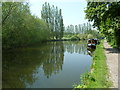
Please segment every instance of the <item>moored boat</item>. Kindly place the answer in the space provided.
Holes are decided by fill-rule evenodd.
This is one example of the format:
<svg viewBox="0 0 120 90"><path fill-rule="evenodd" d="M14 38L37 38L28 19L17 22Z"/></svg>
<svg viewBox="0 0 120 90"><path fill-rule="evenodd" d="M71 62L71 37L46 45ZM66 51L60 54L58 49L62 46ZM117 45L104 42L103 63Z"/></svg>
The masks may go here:
<svg viewBox="0 0 120 90"><path fill-rule="evenodd" d="M88 48L92 48L95 49L97 44L99 43L98 40L99 39L89 39L88 41L88 45L87 43Z"/></svg>

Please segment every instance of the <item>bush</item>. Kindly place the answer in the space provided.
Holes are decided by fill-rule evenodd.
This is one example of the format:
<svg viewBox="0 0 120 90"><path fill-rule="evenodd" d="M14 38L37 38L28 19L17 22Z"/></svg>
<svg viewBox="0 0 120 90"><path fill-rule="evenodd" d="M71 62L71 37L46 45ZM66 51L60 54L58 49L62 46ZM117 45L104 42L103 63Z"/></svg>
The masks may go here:
<svg viewBox="0 0 120 90"><path fill-rule="evenodd" d="M73 40L80 40L80 39L77 35L73 35L70 39Z"/></svg>
<svg viewBox="0 0 120 90"><path fill-rule="evenodd" d="M91 34L88 34L87 39L91 39L95 37Z"/></svg>

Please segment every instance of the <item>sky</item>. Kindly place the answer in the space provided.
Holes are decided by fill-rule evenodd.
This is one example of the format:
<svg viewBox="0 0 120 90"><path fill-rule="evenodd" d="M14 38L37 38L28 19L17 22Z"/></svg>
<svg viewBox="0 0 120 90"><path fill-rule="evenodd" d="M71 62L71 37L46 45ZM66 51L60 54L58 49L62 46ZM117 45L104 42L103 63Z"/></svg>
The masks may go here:
<svg viewBox="0 0 120 90"><path fill-rule="evenodd" d="M50 5L51 6L53 5L59 7L57 8L62 9L62 13L64 24L65 26L72 25L70 24L75 25L82 24L87 22L87 20L85 20L85 15L84 11L86 6L87 6L87 2L84 0L29 0L30 2L30 9L32 14L38 16L40 19L41 17L41 13L42 5L46 2L48 2Z"/></svg>

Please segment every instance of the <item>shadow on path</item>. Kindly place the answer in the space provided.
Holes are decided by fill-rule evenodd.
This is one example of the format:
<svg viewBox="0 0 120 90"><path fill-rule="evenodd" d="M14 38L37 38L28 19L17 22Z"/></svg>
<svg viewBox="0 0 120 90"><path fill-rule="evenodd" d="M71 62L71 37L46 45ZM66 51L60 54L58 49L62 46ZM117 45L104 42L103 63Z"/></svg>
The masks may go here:
<svg viewBox="0 0 120 90"><path fill-rule="evenodd" d="M119 53L120 51L118 49L112 48L103 48L110 53Z"/></svg>

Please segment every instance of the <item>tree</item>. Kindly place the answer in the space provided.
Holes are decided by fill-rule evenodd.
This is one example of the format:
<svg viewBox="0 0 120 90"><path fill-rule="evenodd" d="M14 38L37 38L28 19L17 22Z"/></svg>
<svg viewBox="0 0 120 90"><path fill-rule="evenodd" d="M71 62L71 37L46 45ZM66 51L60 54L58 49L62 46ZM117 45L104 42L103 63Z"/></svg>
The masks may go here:
<svg viewBox="0 0 120 90"><path fill-rule="evenodd" d="M60 9L58 9L57 5L56 8L53 4L52 7L51 7L48 2L48 5L46 1L44 5L43 3L41 14L42 19L47 23L48 23L49 27L51 31L52 38L53 40L55 36L56 39L61 39L63 37L64 27L62 14L62 10Z"/></svg>
<svg viewBox="0 0 120 90"><path fill-rule="evenodd" d="M13 48L22 46L26 46L32 44L38 43L39 41L39 43L43 41L46 41L49 37L50 36L49 33L49 29L47 23L46 23L42 20L35 16L31 15L29 7L29 3L15 2L6 2L2 3L2 11L3 15L2 13L3 18L2 33L2 40L3 48ZM11 8L11 6L16 8L14 8L11 12L10 6Z"/></svg>
<svg viewBox="0 0 120 90"><path fill-rule="evenodd" d="M75 25L75 31L77 35L79 33L79 29L77 25Z"/></svg>
<svg viewBox="0 0 120 90"><path fill-rule="evenodd" d="M120 36L120 28L119 30L120 26L119 24L120 18L120 12L119 14L120 6L120 1L118 2L88 2L87 7L86 11L85 9L86 17L88 19L90 20L88 21L93 21L93 23L94 21L93 26L98 28L99 31L105 35L108 40L108 41L113 43L113 45L115 45L119 46L120 44L119 40Z"/></svg>

